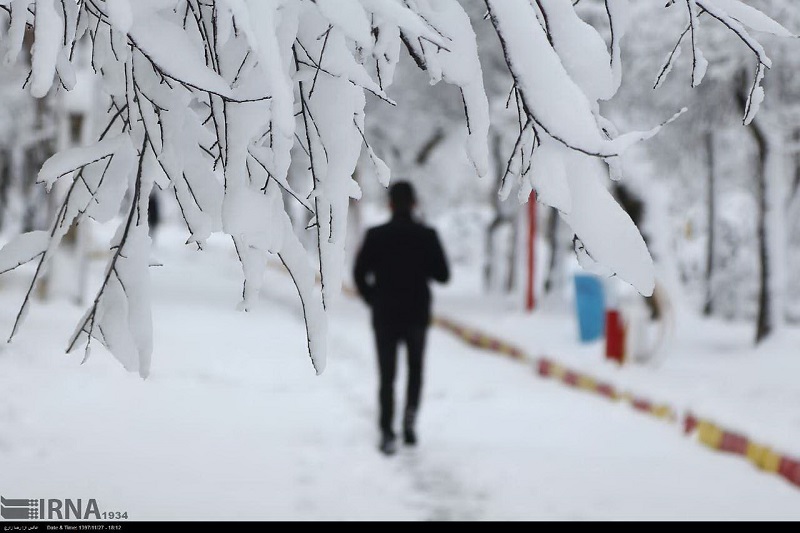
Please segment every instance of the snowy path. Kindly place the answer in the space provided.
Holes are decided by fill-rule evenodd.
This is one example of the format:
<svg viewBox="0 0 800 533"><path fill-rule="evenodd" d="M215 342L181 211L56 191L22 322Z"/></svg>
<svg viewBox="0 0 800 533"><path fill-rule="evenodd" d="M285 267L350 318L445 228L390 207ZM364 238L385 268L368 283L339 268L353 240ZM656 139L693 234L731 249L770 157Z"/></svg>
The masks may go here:
<svg viewBox="0 0 800 533"><path fill-rule="evenodd" d="M152 377L144 382L124 372L99 349L82 368L77 357L63 357L59 351L79 311L64 302L35 307L20 340L0 353L0 495L16 498L96 498L102 510L127 510L132 519L383 519L800 518L800 492L775 477L763 475L736 459L714 454L685 439L672 428L621 407L536 379L527 367L470 349L447 335L435 331L430 338L420 449L387 460L375 451L374 368L371 337L364 308L345 300L331 327L332 352L327 373L316 378L306 357L298 304L282 274L270 273L264 305L248 315L234 311L239 292L237 266L220 249L204 256L165 254L166 266L155 271L156 350ZM0 325L10 324L19 295L18 278L9 278L0 293Z"/></svg>

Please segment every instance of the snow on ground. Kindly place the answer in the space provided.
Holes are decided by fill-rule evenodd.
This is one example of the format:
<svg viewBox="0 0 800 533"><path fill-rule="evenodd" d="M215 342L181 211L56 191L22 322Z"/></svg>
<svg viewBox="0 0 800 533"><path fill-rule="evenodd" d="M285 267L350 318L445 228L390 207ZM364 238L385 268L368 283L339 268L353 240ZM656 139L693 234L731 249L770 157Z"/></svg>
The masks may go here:
<svg viewBox="0 0 800 533"><path fill-rule="evenodd" d="M151 377L144 381L124 371L109 355L97 349L83 367L80 355L66 356L60 350L82 310L66 302L36 303L20 338L0 351L0 495L16 498L96 498L102 511L128 511L131 519L739 519L800 519L800 492L778 478L760 474L744 462L701 448L668 426L620 406L537 379L529 367L473 350L447 334L433 331L429 340L427 375L420 426L421 446L388 459L376 452L376 379L367 311L357 302L343 300L331 324L331 356L326 374L316 378L307 357L299 304L285 275L270 270L262 305L247 314L235 311L240 292L240 273L229 246L215 240L204 255L170 246L182 236L165 231L154 256L165 265L153 270L156 344ZM0 279L0 325L10 327L22 290L23 274L14 272Z"/></svg>
<svg viewBox="0 0 800 533"><path fill-rule="evenodd" d="M673 406L680 414L688 411L746 435L781 452L800 457L800 388L796 377L800 374L800 359L797 348L800 344L800 328L788 327L758 348L754 347L755 328L751 323L702 318L673 302L670 316L674 324L656 356L650 362L628 364L621 367L604 359L605 341L583 344L579 342L577 317L573 309L551 300L541 302L540 310L529 316L511 301L492 298L480 293L480 280L476 272L457 271L452 285L438 291L441 313L459 318L463 323L513 342L533 357L546 356L648 399ZM655 345L659 329L652 327L649 343Z"/></svg>

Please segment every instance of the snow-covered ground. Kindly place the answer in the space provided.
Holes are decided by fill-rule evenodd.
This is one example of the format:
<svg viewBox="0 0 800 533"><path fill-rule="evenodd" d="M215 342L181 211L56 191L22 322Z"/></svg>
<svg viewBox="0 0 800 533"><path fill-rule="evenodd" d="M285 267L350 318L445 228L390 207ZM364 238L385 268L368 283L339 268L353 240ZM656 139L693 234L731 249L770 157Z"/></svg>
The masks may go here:
<svg viewBox="0 0 800 533"><path fill-rule="evenodd" d="M796 377L800 374L800 328L788 326L758 347L754 346L755 329L753 324L702 318L676 301L669 306L667 332L662 338L658 325L652 325L645 345L660 347L649 361L619 366L604 359L605 345L603 340L587 344L579 343L577 316L572 307L564 308L563 302L546 301L531 315L522 312L515 303L480 295L480 280L475 272L464 271L456 274L453 286L439 290L439 309L445 316L458 318L462 324L493 334L522 348L533 358L544 356L612 384L621 391L627 391L655 402L672 406L679 415L688 412L707 419L794 457L800 457L800 388Z"/></svg>
<svg viewBox="0 0 800 533"><path fill-rule="evenodd" d="M231 248L215 240L204 255L170 246L181 237L168 231L160 236L156 257L165 266L153 269L156 346L151 377L144 381L124 371L115 360L98 348L82 367L80 355L65 356L61 350L82 310L65 302L37 303L17 340L0 350L0 495L15 498L96 498L102 511L126 511L135 519L800 519L800 492L778 477L761 474L741 460L707 451L669 426L628 409L536 378L529 367L472 349L445 333L431 331L419 447L386 459L377 452L375 366L367 312L360 303L343 299L330 327L331 351L327 372L316 378L308 359L299 305L288 277L270 270L261 306L247 314L235 311L240 294L240 273ZM10 328L21 295L24 272L15 272L0 278L0 324ZM545 328L554 348L569 346L574 334L570 318L533 317L525 333L533 343L535 328ZM486 312L465 305L476 299L453 292L440 295L441 308L474 321ZM492 315L491 327L501 333L511 320Z"/></svg>

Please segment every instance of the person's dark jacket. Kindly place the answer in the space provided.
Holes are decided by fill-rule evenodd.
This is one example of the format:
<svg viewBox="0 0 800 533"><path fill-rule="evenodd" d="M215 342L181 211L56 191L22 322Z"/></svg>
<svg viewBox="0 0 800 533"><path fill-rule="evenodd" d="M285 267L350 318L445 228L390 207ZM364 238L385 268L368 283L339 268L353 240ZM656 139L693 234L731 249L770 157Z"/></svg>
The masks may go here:
<svg viewBox="0 0 800 533"><path fill-rule="evenodd" d="M371 307L373 323L377 325L427 325L430 320L431 295L428 283L430 279L445 283L449 278L449 267L437 233L432 229L413 220L410 215L395 214L390 222L370 229L357 256L354 271L355 282L362 297Z"/></svg>

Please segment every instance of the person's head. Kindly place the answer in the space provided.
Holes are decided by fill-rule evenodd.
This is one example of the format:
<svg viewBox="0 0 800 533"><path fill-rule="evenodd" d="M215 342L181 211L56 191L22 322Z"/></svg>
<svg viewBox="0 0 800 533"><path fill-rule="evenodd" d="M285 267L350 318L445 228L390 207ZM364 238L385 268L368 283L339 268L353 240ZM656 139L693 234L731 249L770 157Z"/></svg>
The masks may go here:
<svg viewBox="0 0 800 533"><path fill-rule="evenodd" d="M416 203L416 201L414 189L410 182L404 181L400 181L393 184L389 190L389 197L391 209L394 214L410 214Z"/></svg>

